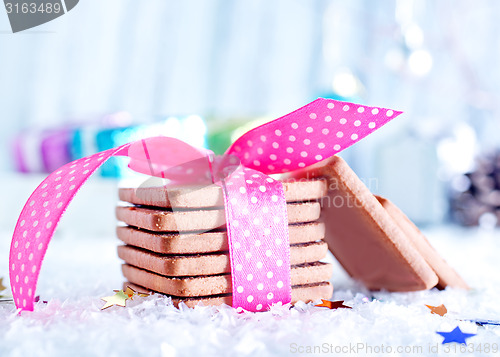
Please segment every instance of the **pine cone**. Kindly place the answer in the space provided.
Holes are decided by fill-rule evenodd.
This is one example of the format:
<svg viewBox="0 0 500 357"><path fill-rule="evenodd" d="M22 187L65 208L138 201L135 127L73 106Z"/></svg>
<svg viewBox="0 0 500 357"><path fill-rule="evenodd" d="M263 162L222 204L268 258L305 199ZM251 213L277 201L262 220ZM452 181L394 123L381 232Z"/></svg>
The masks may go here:
<svg viewBox="0 0 500 357"><path fill-rule="evenodd" d="M463 225L470 226L484 225L487 226L500 226L500 151L479 157L476 161L476 167L473 171L455 178L452 182L451 188L450 203L451 213L452 219Z"/></svg>

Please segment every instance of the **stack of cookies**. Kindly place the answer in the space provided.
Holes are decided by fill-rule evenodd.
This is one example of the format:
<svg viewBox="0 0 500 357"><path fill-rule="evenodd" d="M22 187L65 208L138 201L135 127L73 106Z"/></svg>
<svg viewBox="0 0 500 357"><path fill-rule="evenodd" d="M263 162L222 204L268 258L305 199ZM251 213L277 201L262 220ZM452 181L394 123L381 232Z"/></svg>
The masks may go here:
<svg viewBox="0 0 500 357"><path fill-rule="evenodd" d="M188 306L200 304L209 305L232 304L231 273L222 189L218 185L202 186L157 187L135 188L120 188L119 199L128 204L117 206L116 217L127 225L117 227L117 237L126 244L118 247L118 255L125 262L122 267L123 274L128 281L126 285L141 290L150 290L171 296L175 305L182 301ZM331 298L333 287L329 281L332 273L331 264L320 262L327 255L328 247L325 241L325 225L318 221L321 211L319 200L327 194L327 182L323 179L283 181L288 214L292 294L292 303L299 301L307 302Z"/></svg>

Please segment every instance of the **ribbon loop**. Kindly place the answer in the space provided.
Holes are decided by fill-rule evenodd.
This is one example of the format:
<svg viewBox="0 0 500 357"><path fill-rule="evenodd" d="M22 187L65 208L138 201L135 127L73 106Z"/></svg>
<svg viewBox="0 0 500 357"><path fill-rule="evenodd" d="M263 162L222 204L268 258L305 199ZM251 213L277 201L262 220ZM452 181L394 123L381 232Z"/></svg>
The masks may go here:
<svg viewBox="0 0 500 357"><path fill-rule="evenodd" d="M245 167L252 168L268 174L288 172L306 167L330 157L352 145L402 113L401 112L377 107L371 107L329 99L320 98L291 113L244 133L225 153L237 155Z"/></svg>

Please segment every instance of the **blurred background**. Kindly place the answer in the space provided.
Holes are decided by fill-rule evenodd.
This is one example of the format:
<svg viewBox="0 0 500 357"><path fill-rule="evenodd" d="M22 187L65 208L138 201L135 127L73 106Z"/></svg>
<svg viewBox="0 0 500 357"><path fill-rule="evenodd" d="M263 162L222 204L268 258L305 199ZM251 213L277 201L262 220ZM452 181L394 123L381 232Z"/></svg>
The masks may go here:
<svg viewBox="0 0 500 357"><path fill-rule="evenodd" d="M190 0L180 1L82 0L70 13L38 27L12 35L6 13L0 10L0 183L3 188L0 203L0 230L13 231L17 216L32 190L50 172L68 161L142 137L156 135L174 136L221 153L243 132L256 125L299 108L319 96L402 110L404 115L345 152L343 156L374 192L390 198L421 226L455 224L492 229L500 219L500 139L500 2L493 0L378 0L256 0L252 1ZM81 191L59 229L113 234L117 184L128 175L121 161L109 162Z"/></svg>

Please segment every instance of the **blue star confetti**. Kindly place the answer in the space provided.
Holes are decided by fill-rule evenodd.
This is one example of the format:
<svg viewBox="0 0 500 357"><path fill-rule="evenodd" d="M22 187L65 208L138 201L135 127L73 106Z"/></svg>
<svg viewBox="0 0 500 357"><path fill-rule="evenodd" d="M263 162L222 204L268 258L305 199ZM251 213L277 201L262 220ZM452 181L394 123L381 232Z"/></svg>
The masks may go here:
<svg viewBox="0 0 500 357"><path fill-rule="evenodd" d="M450 332L441 332L437 331L436 333L444 337L442 344L445 344L454 342L462 344L467 344L466 339L476 335L477 334L471 334L462 332L459 327L458 325L455 329Z"/></svg>

